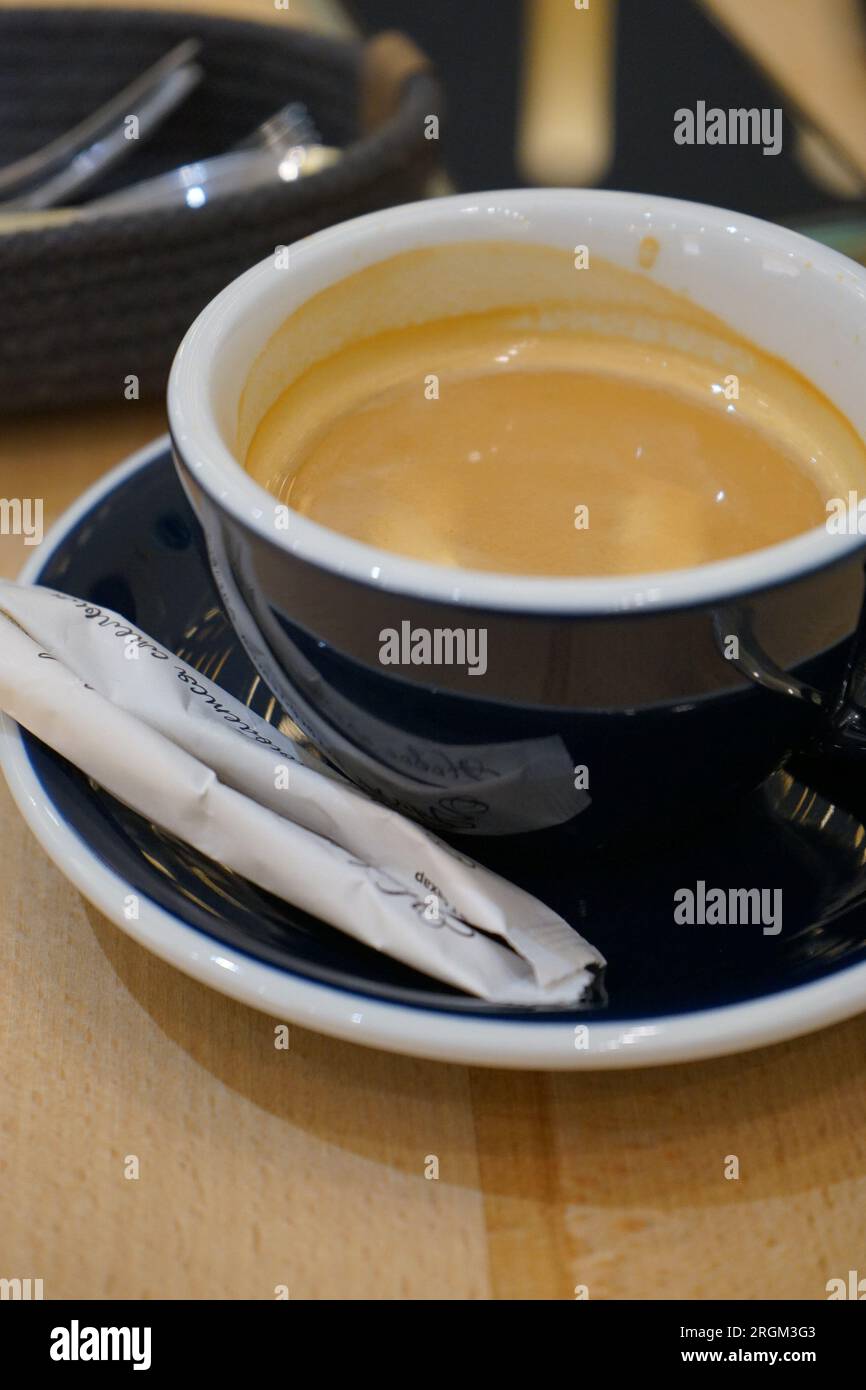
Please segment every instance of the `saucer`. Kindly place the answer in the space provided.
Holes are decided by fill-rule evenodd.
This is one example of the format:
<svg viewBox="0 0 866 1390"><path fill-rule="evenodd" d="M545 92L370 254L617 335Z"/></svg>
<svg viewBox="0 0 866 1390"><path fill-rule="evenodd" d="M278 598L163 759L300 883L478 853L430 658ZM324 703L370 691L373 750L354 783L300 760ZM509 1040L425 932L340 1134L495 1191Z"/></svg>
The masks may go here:
<svg viewBox="0 0 866 1390"><path fill-rule="evenodd" d="M696 827L688 817L669 839L626 840L606 853L514 852L507 842L459 845L551 905L608 957L604 996L585 1009L505 1008L462 995L362 945L205 859L129 810L6 717L0 717L0 760L18 807L47 853L75 886L115 924L149 950L217 990L286 1021L369 1046L454 1062L532 1069L595 1069L679 1062L747 1050L811 1031L866 1010L866 791L856 769L804 757L779 770L730 813ZM21 576L118 611L274 723L282 715L225 620L207 566L199 530L174 471L165 437L108 474L59 520ZM783 927L773 936L758 926L681 925L674 921L673 894L701 883L728 889L770 884L782 891ZM122 909L130 892L140 899L139 918L130 921Z"/></svg>

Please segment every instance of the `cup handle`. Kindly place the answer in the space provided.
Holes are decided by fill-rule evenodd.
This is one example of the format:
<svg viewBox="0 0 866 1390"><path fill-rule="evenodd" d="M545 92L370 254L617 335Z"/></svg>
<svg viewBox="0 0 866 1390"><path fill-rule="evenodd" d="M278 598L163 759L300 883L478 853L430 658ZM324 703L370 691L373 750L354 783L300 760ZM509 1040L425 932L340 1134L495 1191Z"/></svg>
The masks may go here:
<svg viewBox="0 0 866 1390"><path fill-rule="evenodd" d="M777 666L761 647L754 633L750 609L736 605L726 605L714 611L713 624L716 643L725 659L752 683L781 695L796 699L826 710L827 697L817 688L795 678Z"/></svg>
<svg viewBox="0 0 866 1390"><path fill-rule="evenodd" d="M866 603L860 613L846 670L838 689L826 693L780 669L761 647L754 633L751 610L737 605L727 605L716 610L713 616L714 635L720 651L731 664L752 683L789 699L794 699L813 707L819 717L808 751L819 756L866 757ZM732 652L732 638L736 638L736 649Z"/></svg>

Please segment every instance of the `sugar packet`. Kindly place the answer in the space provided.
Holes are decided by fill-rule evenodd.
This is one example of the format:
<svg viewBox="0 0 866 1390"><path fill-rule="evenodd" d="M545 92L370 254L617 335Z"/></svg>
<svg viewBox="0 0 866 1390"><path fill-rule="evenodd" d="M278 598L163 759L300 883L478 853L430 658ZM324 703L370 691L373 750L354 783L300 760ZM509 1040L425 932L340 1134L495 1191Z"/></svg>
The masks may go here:
<svg viewBox="0 0 866 1390"><path fill-rule="evenodd" d="M43 588L0 581L0 707L133 810L250 881L357 939L434 978L489 1001L511 1005L576 1004L590 995L605 958L550 908L405 817L370 798L277 729L116 613L87 601Z"/></svg>

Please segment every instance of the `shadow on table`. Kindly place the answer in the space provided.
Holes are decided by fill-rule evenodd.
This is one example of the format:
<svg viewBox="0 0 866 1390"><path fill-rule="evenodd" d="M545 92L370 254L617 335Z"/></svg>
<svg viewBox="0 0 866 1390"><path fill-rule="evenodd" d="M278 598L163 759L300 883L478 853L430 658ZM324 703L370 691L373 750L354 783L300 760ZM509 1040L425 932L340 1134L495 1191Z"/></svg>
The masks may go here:
<svg viewBox="0 0 866 1390"><path fill-rule="evenodd" d="M699 1189L701 1206L788 1195L865 1176L866 1147L855 1138L866 1133L866 1016L792 1042L735 1057L639 1071L583 1074L493 1071L413 1059L353 1045L291 1026L289 1053L274 1049L274 1019L218 994L156 959L86 904L87 915L101 949L120 980L167 1037L225 1085L286 1123L359 1155L423 1177L423 1155L436 1151L444 1180L460 1186L482 1188L485 1193L553 1203L673 1210L683 1205L684 1194ZM742 1166L740 1182L720 1181L726 1156L736 1154ZM470 1112L472 1124L455 1123L455 1110ZM840 1115L852 1142L840 1142ZM447 1153L436 1147L447 1137Z"/></svg>

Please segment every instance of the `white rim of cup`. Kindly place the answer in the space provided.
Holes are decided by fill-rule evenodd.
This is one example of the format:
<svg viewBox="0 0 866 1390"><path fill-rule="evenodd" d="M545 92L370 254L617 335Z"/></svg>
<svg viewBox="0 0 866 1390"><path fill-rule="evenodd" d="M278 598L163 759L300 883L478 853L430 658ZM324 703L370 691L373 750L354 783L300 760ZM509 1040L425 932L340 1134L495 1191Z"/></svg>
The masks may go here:
<svg viewBox="0 0 866 1390"><path fill-rule="evenodd" d="M548 578L435 565L386 552L344 536L295 513L290 532L273 527L274 500L245 470L224 444L209 401L210 376L218 353L240 324L249 320L272 293L274 258L268 258L233 281L208 304L188 330L175 356L168 387L168 410L173 443L198 484L232 516L274 546L324 569L383 591L467 606L524 613L599 614L696 606L767 588L839 561L864 545L863 536L830 534L824 525L778 544L739 557L680 570L607 578ZM620 206L623 215L641 220L641 236L652 230L654 214L669 230L685 223L691 230L728 231L778 252L806 256L830 292L856 300L866 327L866 271L847 258L787 228L708 205L633 193L586 190L538 189L473 193L409 204L354 219L305 238L290 248L296 274L339 257L359 244L378 240L383 232L407 232L407 245L435 244L440 234L469 216L522 217L570 205L576 212ZM396 254L393 247L363 264ZM430 234L426 243L417 239L419 229Z"/></svg>

